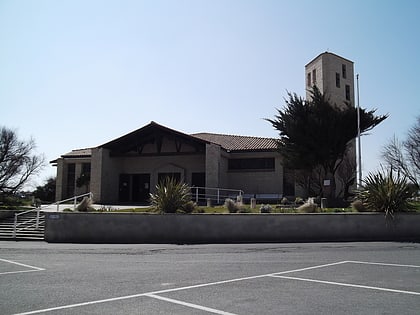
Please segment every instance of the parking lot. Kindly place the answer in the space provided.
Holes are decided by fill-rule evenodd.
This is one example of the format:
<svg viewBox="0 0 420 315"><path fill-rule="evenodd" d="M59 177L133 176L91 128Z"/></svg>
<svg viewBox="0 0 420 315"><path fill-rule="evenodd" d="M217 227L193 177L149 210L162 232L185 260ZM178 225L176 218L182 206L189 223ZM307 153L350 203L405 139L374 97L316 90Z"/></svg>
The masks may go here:
<svg viewBox="0 0 420 315"><path fill-rule="evenodd" d="M266 314L418 314L420 309L420 244L410 243L373 242L369 243L311 243L255 244L181 245L160 245L140 244L130 245L50 244L42 242L0 242L0 314Z"/></svg>

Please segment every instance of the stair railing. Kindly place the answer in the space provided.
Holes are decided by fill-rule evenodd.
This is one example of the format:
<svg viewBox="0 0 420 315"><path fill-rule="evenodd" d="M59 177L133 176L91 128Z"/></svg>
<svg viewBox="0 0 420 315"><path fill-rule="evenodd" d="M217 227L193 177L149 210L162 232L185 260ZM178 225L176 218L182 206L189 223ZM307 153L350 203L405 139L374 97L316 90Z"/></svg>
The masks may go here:
<svg viewBox="0 0 420 315"><path fill-rule="evenodd" d="M59 210L59 205L66 202L73 200L74 208L76 210L77 200L78 199L82 197L89 196L89 198L93 198L93 194L90 192L88 193L76 196L63 200L55 202L54 203L38 207L35 209L31 209L23 212L15 213L14 224L13 234L13 238L16 238L17 233L18 229L19 226L26 225L31 222L35 220L35 224L33 225L27 226L24 228L20 230L22 230L26 228L35 226L35 229L39 229L40 217L40 211L49 207L53 205L57 205L57 213ZM18 217L32 212L36 212L36 217L35 219L31 219L18 224Z"/></svg>

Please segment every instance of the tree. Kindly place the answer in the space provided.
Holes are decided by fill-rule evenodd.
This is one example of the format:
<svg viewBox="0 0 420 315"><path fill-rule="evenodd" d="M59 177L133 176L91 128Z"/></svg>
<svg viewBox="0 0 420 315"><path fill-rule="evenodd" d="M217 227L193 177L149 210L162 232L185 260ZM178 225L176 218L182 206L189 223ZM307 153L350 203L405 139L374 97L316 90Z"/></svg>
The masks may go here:
<svg viewBox="0 0 420 315"><path fill-rule="evenodd" d="M285 99L286 105L283 110L279 110L274 119L266 119L275 129L279 131L280 137L278 141L279 150L282 155L285 167L291 168L313 177L316 173L315 179L320 187L320 195L326 195L336 198L336 191L335 177L338 170L349 153L353 140L358 136L357 115L357 109L347 102L341 107L331 103L329 99L315 86L311 89L311 97L308 101L294 94L288 93L289 99ZM360 131L364 133L372 129L388 117L389 115L375 116L376 110L368 111L360 108ZM331 183L329 194L324 192L322 183L323 179L329 179Z"/></svg>
<svg viewBox="0 0 420 315"><path fill-rule="evenodd" d="M400 172L419 189L420 187L420 116L418 116L416 122L409 130L408 135L406 140L401 142L395 137L386 145L383 147L382 156L385 161L391 168Z"/></svg>
<svg viewBox="0 0 420 315"><path fill-rule="evenodd" d="M51 177L49 178L48 178L43 186L37 186L35 192L34 190L33 195L34 197L43 201L53 202L55 199L56 183L56 179L55 177Z"/></svg>
<svg viewBox="0 0 420 315"><path fill-rule="evenodd" d="M0 194L7 195L13 194L20 190L29 179L40 171L44 165L44 157L41 155L36 155L32 153L35 148L35 143L33 139L25 142L18 139L16 132L5 127L0 127Z"/></svg>

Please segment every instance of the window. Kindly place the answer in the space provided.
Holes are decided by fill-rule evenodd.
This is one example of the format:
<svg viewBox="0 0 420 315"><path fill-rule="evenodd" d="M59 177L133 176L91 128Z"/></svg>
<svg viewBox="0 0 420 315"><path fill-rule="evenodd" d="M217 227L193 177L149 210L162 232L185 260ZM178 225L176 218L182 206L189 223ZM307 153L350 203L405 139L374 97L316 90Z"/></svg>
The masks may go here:
<svg viewBox="0 0 420 315"><path fill-rule="evenodd" d="M338 73L336 73L336 87L339 88L340 88L340 74Z"/></svg>
<svg viewBox="0 0 420 315"><path fill-rule="evenodd" d="M313 85L316 85L316 70L315 68L312 72L312 75Z"/></svg>
<svg viewBox="0 0 420 315"><path fill-rule="evenodd" d="M90 176L91 170L91 164L89 163L83 163L82 166L82 174L89 174Z"/></svg>
<svg viewBox="0 0 420 315"><path fill-rule="evenodd" d="M229 159L228 164L228 169L231 170L273 170L275 169L275 165L274 158L243 158L241 159Z"/></svg>
<svg viewBox="0 0 420 315"><path fill-rule="evenodd" d="M342 64L342 76L345 80L347 78L346 67L346 65L344 64Z"/></svg>
<svg viewBox="0 0 420 315"><path fill-rule="evenodd" d="M350 101L350 87L349 85L345 85L345 94L346 100Z"/></svg>
<svg viewBox="0 0 420 315"><path fill-rule="evenodd" d="M307 86L310 87L311 85L311 73L308 73L307 76Z"/></svg>

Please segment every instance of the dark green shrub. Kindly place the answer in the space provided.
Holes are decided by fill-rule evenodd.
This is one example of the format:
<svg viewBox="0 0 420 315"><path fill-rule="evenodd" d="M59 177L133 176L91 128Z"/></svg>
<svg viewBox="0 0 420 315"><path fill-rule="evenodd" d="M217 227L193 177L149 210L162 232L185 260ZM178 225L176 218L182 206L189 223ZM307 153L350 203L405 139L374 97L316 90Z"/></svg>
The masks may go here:
<svg viewBox="0 0 420 315"><path fill-rule="evenodd" d="M154 194L150 194L150 198L151 204L153 208L160 212L167 213L174 213L178 210L182 210L185 205L191 200L190 193L190 189L188 185L184 183L179 182L174 179L168 177L163 181L159 183L156 187L156 191Z"/></svg>
<svg viewBox="0 0 420 315"><path fill-rule="evenodd" d="M290 204L289 200L287 199L289 198L283 197L280 202L283 206L284 205Z"/></svg>
<svg viewBox="0 0 420 315"><path fill-rule="evenodd" d="M260 208L260 213L270 213L272 212L272 208L271 206L267 204L268 205L262 205Z"/></svg>
<svg viewBox="0 0 420 315"><path fill-rule="evenodd" d="M371 173L363 180L363 184L357 195L358 199L360 199L366 208L371 211L375 211L384 212L386 216L391 215L395 212L407 211L412 209L412 206L409 201L412 196L412 192L405 177L399 173L395 173L392 169L388 171L381 170L376 173Z"/></svg>

